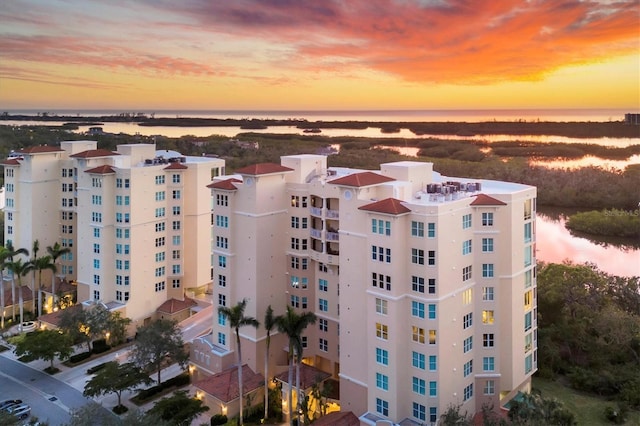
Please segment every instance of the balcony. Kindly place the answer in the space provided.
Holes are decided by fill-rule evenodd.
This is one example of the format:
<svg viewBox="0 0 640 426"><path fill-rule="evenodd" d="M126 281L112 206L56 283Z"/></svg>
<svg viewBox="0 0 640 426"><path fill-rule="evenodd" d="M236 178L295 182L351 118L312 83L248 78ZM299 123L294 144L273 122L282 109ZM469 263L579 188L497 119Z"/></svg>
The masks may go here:
<svg viewBox="0 0 640 426"><path fill-rule="evenodd" d="M339 234L336 232L332 232L328 231L325 233L325 237L327 241L335 241L335 242L339 241Z"/></svg>
<svg viewBox="0 0 640 426"><path fill-rule="evenodd" d="M337 210L328 210L330 209L326 210L326 217L332 219L339 219L339 211Z"/></svg>
<svg viewBox="0 0 640 426"><path fill-rule="evenodd" d="M322 239L322 231L320 230L315 229L311 228L310 231L310 235L312 238L321 239Z"/></svg>
<svg viewBox="0 0 640 426"><path fill-rule="evenodd" d="M317 217L322 217L323 208L314 207L310 207L310 214Z"/></svg>

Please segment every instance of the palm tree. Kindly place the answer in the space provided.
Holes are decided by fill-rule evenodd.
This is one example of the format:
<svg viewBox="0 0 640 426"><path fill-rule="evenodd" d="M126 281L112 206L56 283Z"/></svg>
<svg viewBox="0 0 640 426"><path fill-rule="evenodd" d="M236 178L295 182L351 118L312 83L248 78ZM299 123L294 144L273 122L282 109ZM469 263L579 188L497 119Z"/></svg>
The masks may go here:
<svg viewBox="0 0 640 426"><path fill-rule="evenodd" d="M33 270L31 262L25 262L20 258L16 260L11 262L9 262L6 266L12 273L14 281L17 276L18 281L19 293L20 327L24 321L23 312L23 298L22 281L22 277L26 275Z"/></svg>
<svg viewBox="0 0 640 426"><path fill-rule="evenodd" d="M244 312L247 302L246 298L231 307L221 306L218 307L218 312L228 319L230 328L235 329L237 350L238 377L239 399L239 404L240 414L239 425L243 426L243 397L242 365L241 342L239 332L240 327L247 326L252 326L256 328L259 326L259 322L255 318L245 316Z"/></svg>
<svg viewBox="0 0 640 426"><path fill-rule="evenodd" d="M35 312L35 303L36 271L35 264L39 250L39 239L33 240L31 253L32 257L30 262L32 266L30 271L33 271L31 286L32 296L32 312L36 313Z"/></svg>
<svg viewBox="0 0 640 426"><path fill-rule="evenodd" d="M71 248L61 246L57 241L53 246L48 246L46 249L48 253L51 257L54 264L57 269L57 260L63 255L67 254L71 252ZM51 290L52 294L52 304L55 308L56 304L55 281L55 272L52 276L52 286Z"/></svg>
<svg viewBox="0 0 640 426"><path fill-rule="evenodd" d="M285 315L279 316L276 320L279 331L287 335L289 342L289 360L288 378L289 392L288 403L290 415L290 424L293 425L292 406L292 398L293 390L292 385L293 367L294 359L296 364L296 372L297 376L296 383L298 399L298 404L300 404L299 377L300 364L302 359L302 333L307 326L316 322L316 315L312 312L305 312L298 315L292 307L288 306Z"/></svg>
<svg viewBox="0 0 640 426"><path fill-rule="evenodd" d="M42 316L42 270L50 270L54 276L57 270L56 266L53 262L51 256L48 255L33 259L30 263L33 270L38 272L38 317Z"/></svg>
<svg viewBox="0 0 640 426"><path fill-rule="evenodd" d="M19 254L24 254L22 255L28 256L28 250L21 248L16 250L13 246L11 242L7 242L6 246L0 246L0 279L2 279L2 310L2 328L4 328L4 280L2 274L3 270L8 267L8 263L13 261L13 257ZM12 288L11 292L12 298L12 320L15 321L15 281L12 273L11 285L12 283Z"/></svg>
<svg viewBox="0 0 640 426"><path fill-rule="evenodd" d="M265 392L264 415L264 419L268 418L269 391L268 384L269 379L268 370L269 353L270 349L271 332L276 325L276 321L277 319L274 315L271 305L269 305L265 313L264 322L264 327L266 331L266 343L265 358L265 362L264 366L265 370L264 377L265 375Z"/></svg>

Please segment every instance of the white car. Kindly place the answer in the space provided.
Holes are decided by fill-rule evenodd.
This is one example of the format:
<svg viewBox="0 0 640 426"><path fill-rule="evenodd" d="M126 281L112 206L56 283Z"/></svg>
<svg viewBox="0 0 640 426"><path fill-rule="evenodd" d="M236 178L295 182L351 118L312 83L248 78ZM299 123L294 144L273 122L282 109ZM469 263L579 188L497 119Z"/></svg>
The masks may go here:
<svg viewBox="0 0 640 426"><path fill-rule="evenodd" d="M19 405L15 405L8 407L7 412L11 414L15 417L19 419L25 419L29 417L31 412L31 407L27 404L17 404Z"/></svg>

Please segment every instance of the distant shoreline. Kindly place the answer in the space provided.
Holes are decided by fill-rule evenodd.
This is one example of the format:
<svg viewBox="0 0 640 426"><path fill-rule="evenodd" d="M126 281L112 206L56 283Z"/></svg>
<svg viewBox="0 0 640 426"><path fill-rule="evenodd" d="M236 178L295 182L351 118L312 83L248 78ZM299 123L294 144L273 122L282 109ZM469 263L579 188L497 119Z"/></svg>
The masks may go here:
<svg viewBox="0 0 640 426"><path fill-rule="evenodd" d="M529 121L493 121L473 122L457 121L437 122L376 121L337 120L333 121L297 119L267 119L247 118L243 119L225 118L191 118L187 117L171 118L156 118L145 115L131 115L127 114L100 116L85 116L2 114L0 118L0 125L4 121L18 121L27 123L31 121L61 123L67 127L75 125L93 125L97 127L106 122L136 123L140 126L151 127L159 126L176 127L238 127L245 130L284 126L293 126L302 130L329 129L364 129L369 127L380 128L382 132L389 133L397 132L401 129L407 129L417 135L453 135L468 136L496 134L513 135L550 135L583 138L611 137L616 138L640 138L640 126L628 125L621 121L596 122L588 121L581 122Z"/></svg>

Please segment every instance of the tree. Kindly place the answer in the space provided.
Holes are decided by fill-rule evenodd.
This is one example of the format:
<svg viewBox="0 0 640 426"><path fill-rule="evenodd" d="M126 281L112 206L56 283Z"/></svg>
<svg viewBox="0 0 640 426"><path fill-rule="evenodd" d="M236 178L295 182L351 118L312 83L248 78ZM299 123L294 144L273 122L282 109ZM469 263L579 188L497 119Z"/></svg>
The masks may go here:
<svg viewBox="0 0 640 426"><path fill-rule="evenodd" d="M19 303L20 325L21 327L24 320L23 311L23 303L24 305L23 296L22 281L22 277L28 274L32 270L31 267L30 262L25 262L20 258L9 263L5 266L11 271L13 280L17 277L18 281Z"/></svg>
<svg viewBox="0 0 640 426"><path fill-rule="evenodd" d="M265 312L264 321L263 325L266 331L266 337L265 360L264 369L265 367L265 388L264 419L267 419L269 416L269 389L268 385L269 379L268 369L270 348L271 338L271 332L276 326L276 319L273 310L270 304Z"/></svg>
<svg viewBox="0 0 640 426"><path fill-rule="evenodd" d="M158 416L163 420L172 425L181 426L189 426L194 419L199 415L209 410L209 407L203 405L203 401L196 398L189 397L186 391L177 391L172 396L162 399L154 404L154 407L147 413Z"/></svg>
<svg viewBox="0 0 640 426"><path fill-rule="evenodd" d="M218 312L228 320L230 328L234 329L236 336L238 375L239 403L240 412L239 417L239 425L243 426L243 400L244 396L243 389L242 366L241 341L239 333L239 329L244 326L251 326L256 328L259 326L259 322L255 318L245 316L244 313L247 303L247 299L244 299L232 307L220 306L218 308Z"/></svg>
<svg viewBox="0 0 640 426"><path fill-rule="evenodd" d="M301 400L299 386L299 370L302 357L302 334L305 328L309 325L315 323L316 319L316 315L312 312L306 312L298 315L292 307L288 306L285 314L277 317L277 321L278 330L286 335L289 340L289 363L288 378L289 394L288 399L290 415L290 424L293 425L293 417L291 414L293 411L292 402L293 386L292 388L293 365L295 360L297 377L296 384L298 399L299 404Z"/></svg>
<svg viewBox="0 0 640 426"><path fill-rule="evenodd" d="M50 270L55 277L56 266L53 262L51 256L47 255L40 257L36 258L31 261L31 265L32 269L38 273L38 317L42 316L42 270Z"/></svg>
<svg viewBox="0 0 640 426"><path fill-rule="evenodd" d="M61 246L57 241L53 246L47 246L46 250L51 257L52 261L57 269L57 260L62 256L67 254L71 252L71 248ZM52 297L52 305L55 306L56 304L55 281L55 274L52 274L52 285L51 289Z"/></svg>
<svg viewBox="0 0 640 426"><path fill-rule="evenodd" d="M56 357L61 359L69 357L72 353L72 342L69 336L57 330L50 330L46 329L26 334L23 339L16 344L15 352L17 356L27 355L36 359L42 359L46 361L50 361L50 369L53 369L53 362Z"/></svg>
<svg viewBox="0 0 640 426"><path fill-rule="evenodd" d="M444 426L469 426L473 425L472 417L468 415L468 412L461 413L461 404L457 405L449 405L446 411L441 415L439 424L441 424Z"/></svg>
<svg viewBox="0 0 640 426"><path fill-rule="evenodd" d="M81 305L76 305L74 306L63 310L60 319L59 328L65 331L71 338L74 343L82 342L87 344L87 350L91 352L91 345L90 347L91 339L86 324L86 319L87 317L86 312Z"/></svg>
<svg viewBox="0 0 640 426"><path fill-rule="evenodd" d="M126 390L136 389L140 384L148 384L152 382L149 376L132 363L126 363L120 364L116 361L107 362L86 384L82 395L92 397L106 394L115 393L118 398L118 407L122 406L121 399L122 393Z"/></svg>
<svg viewBox="0 0 640 426"><path fill-rule="evenodd" d="M110 334L110 338L116 345L125 341L127 328L132 320L129 318L121 316L120 312L112 312L110 318L109 318L107 327Z"/></svg>
<svg viewBox="0 0 640 426"><path fill-rule="evenodd" d="M521 401L512 401L508 416L511 421L516 425L538 425L543 424L547 425L568 426L572 426L577 424L574 413L565 407L561 402L554 398L543 398L540 394L524 394Z"/></svg>
<svg viewBox="0 0 640 426"><path fill-rule="evenodd" d="M4 307L4 279L3 272L6 267L8 270L8 264L13 261L14 256L21 254L28 255L28 251L23 248L16 250L10 242L5 245L0 247L0 278L2 281L2 286L0 286L0 290L1 294L0 297L2 301L2 329L4 329L4 322L5 318ZM11 291L12 303L12 318L15 322L15 281L12 273L11 278L12 289Z"/></svg>
<svg viewBox="0 0 640 426"><path fill-rule="evenodd" d="M143 369L151 368L152 370L157 372L157 383L161 384L161 370L166 361L173 362L177 362L182 368L186 367L188 360L188 353L185 352L181 331L178 327L176 322L172 320L161 319L151 323L149 325L138 328L136 340L131 353L130 357L136 365Z"/></svg>
<svg viewBox="0 0 640 426"><path fill-rule="evenodd" d="M38 258L38 253L40 249L39 243L39 239L33 240L31 254L32 256L30 262L29 260L30 265L30 269L33 273L31 282L32 300L32 312L36 313L35 312L35 294L36 272L36 261Z"/></svg>

